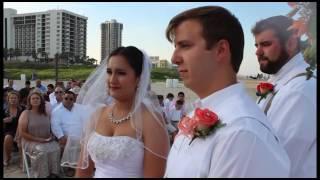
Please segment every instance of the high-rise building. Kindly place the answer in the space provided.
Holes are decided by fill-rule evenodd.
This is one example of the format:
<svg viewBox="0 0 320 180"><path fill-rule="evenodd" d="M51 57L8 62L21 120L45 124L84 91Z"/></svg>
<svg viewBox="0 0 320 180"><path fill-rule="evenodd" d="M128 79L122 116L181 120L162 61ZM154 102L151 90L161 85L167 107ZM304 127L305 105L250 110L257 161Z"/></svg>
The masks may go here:
<svg viewBox="0 0 320 180"><path fill-rule="evenodd" d="M122 36L123 24L116 21L117 20L112 19L111 21L107 21L101 24L101 61L108 57L111 52L122 45Z"/></svg>
<svg viewBox="0 0 320 180"><path fill-rule="evenodd" d="M17 14L17 10L9 8L5 8L4 10L3 25L3 48L9 49L11 48L15 48L14 45L14 34L13 23L13 19L11 17Z"/></svg>
<svg viewBox="0 0 320 180"><path fill-rule="evenodd" d="M78 58L86 57L86 45L87 19L89 18L64 10L50 10L43 12L21 14L17 14L17 11L13 9L4 9L4 48L10 48L19 49L22 56L30 56L34 50L42 58L45 54L49 58L54 58L56 53L65 53L72 57L80 57Z"/></svg>

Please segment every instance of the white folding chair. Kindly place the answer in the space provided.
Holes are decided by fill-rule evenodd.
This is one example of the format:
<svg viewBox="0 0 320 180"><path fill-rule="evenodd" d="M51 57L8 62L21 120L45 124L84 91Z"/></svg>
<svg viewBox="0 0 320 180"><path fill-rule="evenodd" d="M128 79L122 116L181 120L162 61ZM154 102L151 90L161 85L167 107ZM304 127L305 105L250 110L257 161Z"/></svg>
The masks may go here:
<svg viewBox="0 0 320 180"><path fill-rule="evenodd" d="M23 172L27 172L27 177L30 178L30 174L28 162L26 153L24 148L22 147L21 146L22 150L22 154L23 158L22 156L23 160Z"/></svg>

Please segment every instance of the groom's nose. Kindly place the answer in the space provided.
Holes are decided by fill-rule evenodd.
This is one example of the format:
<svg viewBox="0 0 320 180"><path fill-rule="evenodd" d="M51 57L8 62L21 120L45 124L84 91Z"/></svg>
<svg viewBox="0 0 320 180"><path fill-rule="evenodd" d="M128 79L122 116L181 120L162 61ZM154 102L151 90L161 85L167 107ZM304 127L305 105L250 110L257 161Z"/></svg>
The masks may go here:
<svg viewBox="0 0 320 180"><path fill-rule="evenodd" d="M181 64L182 60L182 57L178 54L176 50L173 52L173 54L171 60L172 63L177 65Z"/></svg>

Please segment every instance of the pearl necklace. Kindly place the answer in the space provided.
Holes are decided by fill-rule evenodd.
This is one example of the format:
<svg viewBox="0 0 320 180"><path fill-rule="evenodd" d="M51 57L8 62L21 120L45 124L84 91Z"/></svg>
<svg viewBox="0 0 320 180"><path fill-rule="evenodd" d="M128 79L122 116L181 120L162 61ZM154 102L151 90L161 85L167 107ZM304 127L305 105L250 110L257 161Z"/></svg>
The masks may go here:
<svg viewBox="0 0 320 180"><path fill-rule="evenodd" d="M114 119L113 113L114 107L114 105L111 111L110 111L108 115L109 119L112 123L118 124L130 119L131 119L132 115L132 114L130 111L127 116L120 119Z"/></svg>

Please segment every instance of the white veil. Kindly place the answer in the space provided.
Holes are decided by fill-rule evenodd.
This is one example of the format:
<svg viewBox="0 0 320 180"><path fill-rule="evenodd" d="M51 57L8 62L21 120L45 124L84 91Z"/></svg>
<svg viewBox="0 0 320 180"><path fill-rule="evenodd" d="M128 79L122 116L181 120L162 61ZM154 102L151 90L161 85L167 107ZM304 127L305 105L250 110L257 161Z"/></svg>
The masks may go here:
<svg viewBox="0 0 320 180"><path fill-rule="evenodd" d="M88 167L88 159L89 155L87 151L87 144L92 132L94 132L96 125L103 108L104 107L113 103L113 98L107 94L108 90L106 80L108 75L106 71L108 59L106 58L90 75L82 87L77 99L77 103L84 105L91 117L85 122L81 139L69 136L61 161L61 165L76 168L81 168L83 169ZM140 50L143 54L143 64L142 71L132 107L131 111L132 113L132 117L130 121L132 126L136 131L136 139L143 142L143 114L147 112L153 117L144 120L144 121L149 120L156 121L157 126L153 130L153 136L166 137L163 141L153 142L148 146L144 145L144 149L161 158L166 159L170 149L168 134L161 110L156 94L151 91L151 70L152 66L149 57L144 51ZM165 151L161 150L165 147ZM81 148L81 156L80 153L80 146Z"/></svg>

